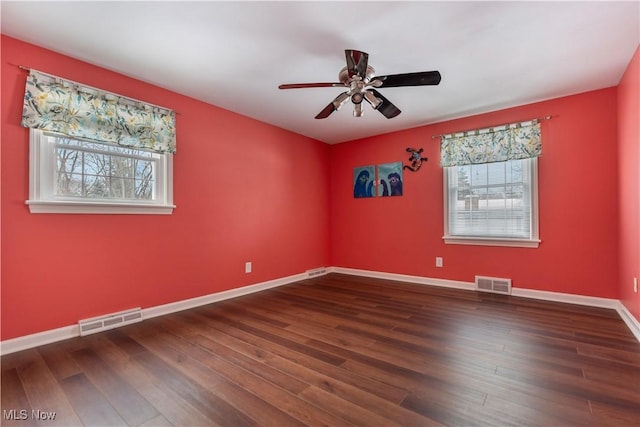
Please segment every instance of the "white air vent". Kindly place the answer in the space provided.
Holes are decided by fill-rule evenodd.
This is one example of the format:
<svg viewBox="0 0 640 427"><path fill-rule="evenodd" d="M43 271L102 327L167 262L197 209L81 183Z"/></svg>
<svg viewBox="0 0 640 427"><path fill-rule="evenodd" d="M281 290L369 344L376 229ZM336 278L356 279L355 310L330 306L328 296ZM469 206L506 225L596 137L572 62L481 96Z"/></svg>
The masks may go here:
<svg viewBox="0 0 640 427"><path fill-rule="evenodd" d="M325 267L322 267L318 268L310 270L307 271L307 276L310 277L314 277L326 274L327 272Z"/></svg>
<svg viewBox="0 0 640 427"><path fill-rule="evenodd" d="M78 323L80 328L80 335L83 336L95 333L112 329L129 324L139 322L143 320L142 310L139 308L119 312L93 318L80 320Z"/></svg>
<svg viewBox="0 0 640 427"><path fill-rule="evenodd" d="M480 291L496 293L505 294L511 294L511 279L480 276L475 276L476 290Z"/></svg>

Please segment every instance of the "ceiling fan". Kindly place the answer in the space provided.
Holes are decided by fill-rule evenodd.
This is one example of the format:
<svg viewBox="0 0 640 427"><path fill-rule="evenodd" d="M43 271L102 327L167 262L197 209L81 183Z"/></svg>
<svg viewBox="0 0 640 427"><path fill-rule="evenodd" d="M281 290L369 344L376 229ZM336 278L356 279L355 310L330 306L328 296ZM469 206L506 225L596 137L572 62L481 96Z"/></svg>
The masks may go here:
<svg viewBox="0 0 640 427"><path fill-rule="evenodd" d="M327 117L333 112L339 110L349 99L354 105L353 116L358 117L362 116L362 101L366 100L373 108L389 119L397 116L402 111L376 90L375 88L432 85L438 85L441 80L441 74L437 71L415 72L382 76L376 76L373 68L368 65L368 53L346 48L345 53L347 66L343 68L338 75L340 82L332 83L300 83L279 85L279 89L291 89L325 87L345 87L349 89L339 95L314 117L319 120Z"/></svg>

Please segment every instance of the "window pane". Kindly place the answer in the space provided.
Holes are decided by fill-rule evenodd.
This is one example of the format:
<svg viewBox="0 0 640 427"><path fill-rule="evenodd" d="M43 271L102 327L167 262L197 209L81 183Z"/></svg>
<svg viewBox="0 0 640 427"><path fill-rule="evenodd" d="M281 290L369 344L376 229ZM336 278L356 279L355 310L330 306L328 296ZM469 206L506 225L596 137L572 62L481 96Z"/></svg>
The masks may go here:
<svg viewBox="0 0 640 427"><path fill-rule="evenodd" d="M83 152L83 169L85 174L96 176L99 175L107 175L109 170L109 164L110 156L107 155L89 152Z"/></svg>
<svg viewBox="0 0 640 427"><path fill-rule="evenodd" d="M58 148L56 151L57 170L69 173L77 172L82 166L82 158L81 154L77 151L63 148Z"/></svg>
<svg viewBox="0 0 640 427"><path fill-rule="evenodd" d="M59 172L58 171L57 180L56 194L66 196L78 197L82 197L82 174L74 174Z"/></svg>
<svg viewBox="0 0 640 427"><path fill-rule="evenodd" d="M114 198L120 198L127 199L134 198L134 180L130 178L117 178L113 177L115 178L111 178L111 192L110 196Z"/></svg>
<svg viewBox="0 0 640 427"><path fill-rule="evenodd" d="M153 199L154 185L153 162L142 160L137 160L135 167L135 188L136 198L149 200Z"/></svg>
<svg viewBox="0 0 640 427"><path fill-rule="evenodd" d="M98 199L153 200L155 187L155 165L158 158L157 154L140 150L65 138L53 137L56 145L56 177L55 194L59 196Z"/></svg>
<svg viewBox="0 0 640 427"><path fill-rule="evenodd" d="M89 198L104 198L108 197L109 191L109 183L107 177L88 175L84 175L84 183L83 181L84 188L82 197Z"/></svg>
<svg viewBox="0 0 640 427"><path fill-rule="evenodd" d="M135 177L138 179L144 179L152 175L153 172L152 167L152 161L137 160L135 163Z"/></svg>
<svg viewBox="0 0 640 427"><path fill-rule="evenodd" d="M154 182L151 180L135 180L135 191L137 199L152 200L154 192Z"/></svg>

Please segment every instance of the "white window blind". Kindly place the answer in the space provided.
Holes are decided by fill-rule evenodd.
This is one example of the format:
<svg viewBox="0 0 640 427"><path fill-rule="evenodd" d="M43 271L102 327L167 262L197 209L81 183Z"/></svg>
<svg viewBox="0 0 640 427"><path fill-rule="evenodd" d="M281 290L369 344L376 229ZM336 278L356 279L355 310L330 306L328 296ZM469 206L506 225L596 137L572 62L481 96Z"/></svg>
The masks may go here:
<svg viewBox="0 0 640 427"><path fill-rule="evenodd" d="M445 201L446 205L445 242L452 243L496 244L520 246L535 246L539 243L537 228L537 158L449 167L445 169Z"/></svg>

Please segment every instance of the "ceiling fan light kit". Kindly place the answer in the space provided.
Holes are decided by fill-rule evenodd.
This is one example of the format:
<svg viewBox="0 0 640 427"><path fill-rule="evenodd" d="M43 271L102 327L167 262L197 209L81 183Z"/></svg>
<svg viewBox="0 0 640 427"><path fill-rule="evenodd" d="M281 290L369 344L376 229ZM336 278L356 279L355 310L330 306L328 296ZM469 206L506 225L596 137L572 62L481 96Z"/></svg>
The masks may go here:
<svg viewBox="0 0 640 427"><path fill-rule="evenodd" d="M346 49L345 54L347 64L338 74L339 83L305 83L281 84L278 89L293 89L323 87L346 87L347 91L340 94L319 113L314 118L323 119L339 109L350 100L354 106L353 115L360 118L363 114L362 103L363 99L388 119L395 117L402 111L373 88L433 85L438 85L442 79L439 71L433 71L406 73L382 76L376 76L374 68L368 65L368 53L356 50Z"/></svg>

